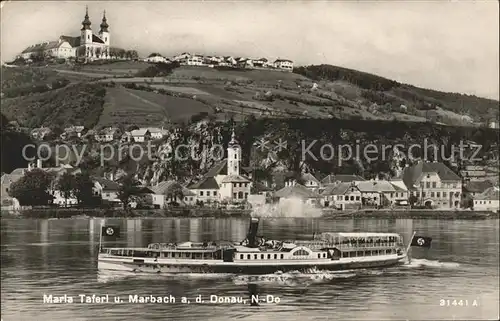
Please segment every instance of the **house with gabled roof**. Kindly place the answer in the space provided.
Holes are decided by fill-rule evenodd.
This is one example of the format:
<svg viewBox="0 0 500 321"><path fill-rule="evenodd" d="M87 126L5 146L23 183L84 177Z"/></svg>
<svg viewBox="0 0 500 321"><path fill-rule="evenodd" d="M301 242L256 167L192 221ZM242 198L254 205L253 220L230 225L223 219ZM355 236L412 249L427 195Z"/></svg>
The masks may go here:
<svg viewBox="0 0 500 321"><path fill-rule="evenodd" d="M321 184L324 186L332 185L340 183L350 183L354 181L365 181L365 179L358 175L342 174L333 175L335 174L330 174L321 180Z"/></svg>
<svg viewBox="0 0 500 321"><path fill-rule="evenodd" d="M252 62L254 67L267 67L269 60L265 58L261 58L259 59L254 59Z"/></svg>
<svg viewBox="0 0 500 321"><path fill-rule="evenodd" d="M361 193L363 205L384 206L390 206L392 203L392 199L396 191L395 187L389 182L384 180L372 180L368 181L357 181L353 184L358 188Z"/></svg>
<svg viewBox="0 0 500 321"><path fill-rule="evenodd" d="M94 184L93 193L94 191L94 196L99 196L103 201L116 204L121 203L121 200L117 197L120 189L120 184L110 179L105 179L107 178L94 176L91 178Z"/></svg>
<svg viewBox="0 0 500 321"><path fill-rule="evenodd" d="M464 184L462 190L463 195L462 196L463 200L462 200L465 207L469 207L469 206L473 205L473 201L475 196L480 194L484 192L489 188L494 186L493 182L492 182L488 180L483 180L481 181L469 181Z"/></svg>
<svg viewBox="0 0 500 321"><path fill-rule="evenodd" d="M309 173L302 173L301 178L304 183L304 186L316 192L318 191L321 186L321 183L313 174Z"/></svg>
<svg viewBox="0 0 500 321"><path fill-rule="evenodd" d="M460 177L443 163L437 162L431 162L419 161L418 163L404 168L402 174L402 178L411 195L414 195L418 200L416 203L430 208L449 209L459 208L462 198L462 181Z"/></svg>
<svg viewBox="0 0 500 321"><path fill-rule="evenodd" d="M286 59L281 59L279 58L275 60L273 64L275 68L282 70L291 72L292 70L293 72L293 61Z"/></svg>
<svg viewBox="0 0 500 321"><path fill-rule="evenodd" d="M151 139L151 132L146 128L139 128L141 129L133 130L129 133L131 137L134 142L144 142L150 139Z"/></svg>
<svg viewBox="0 0 500 321"><path fill-rule="evenodd" d="M39 127L41 128L36 128L31 131L31 133L30 133L33 138L39 140L43 140L44 138L52 133L52 131L50 128L46 127Z"/></svg>
<svg viewBox="0 0 500 321"><path fill-rule="evenodd" d="M299 184L293 181L286 186L279 190L274 193L274 197L279 198L279 202L281 203L291 199L298 199L305 203L313 205L321 205L321 195L314 191L308 188L303 185Z"/></svg>
<svg viewBox="0 0 500 321"><path fill-rule="evenodd" d="M498 212L499 210L500 191L498 186L488 187L484 192L479 194L474 197L474 201L473 206L474 210L482 210L489 211Z"/></svg>
<svg viewBox="0 0 500 321"><path fill-rule="evenodd" d="M174 202L179 204L188 205L194 205L196 201L196 194L188 189L177 182L172 180L160 182L150 188L154 192L152 196L153 200L153 205L157 208L165 208L170 202Z"/></svg>
<svg viewBox="0 0 500 321"><path fill-rule="evenodd" d="M116 127L108 127L99 131L94 137L96 141L101 142L110 142L116 140L120 138L122 134L120 129Z"/></svg>
<svg viewBox="0 0 500 321"><path fill-rule="evenodd" d="M340 210L353 209L359 209L362 205L362 194L360 190L356 187L355 182L340 182L337 184L331 184L326 187L321 194L323 198L324 204L327 207L334 207Z"/></svg>

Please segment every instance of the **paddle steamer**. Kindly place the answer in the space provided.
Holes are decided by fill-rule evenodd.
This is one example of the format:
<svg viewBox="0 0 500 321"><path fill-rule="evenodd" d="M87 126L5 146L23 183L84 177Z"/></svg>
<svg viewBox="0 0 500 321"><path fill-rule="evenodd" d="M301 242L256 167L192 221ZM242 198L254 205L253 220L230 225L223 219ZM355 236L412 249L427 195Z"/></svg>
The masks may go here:
<svg viewBox="0 0 500 321"><path fill-rule="evenodd" d="M264 274L282 271L302 271L311 269L324 270L347 270L363 268L375 268L386 267L401 264L407 260L409 247L405 247L402 237L395 233L322 233L314 236L312 240L292 241L284 241L268 240L257 236L258 219L252 218L246 239L239 244L218 244L214 242L200 243L187 242L179 244L154 243L145 248L101 248L98 257L98 269L103 270L112 270L159 273L191 272L220 273Z"/></svg>

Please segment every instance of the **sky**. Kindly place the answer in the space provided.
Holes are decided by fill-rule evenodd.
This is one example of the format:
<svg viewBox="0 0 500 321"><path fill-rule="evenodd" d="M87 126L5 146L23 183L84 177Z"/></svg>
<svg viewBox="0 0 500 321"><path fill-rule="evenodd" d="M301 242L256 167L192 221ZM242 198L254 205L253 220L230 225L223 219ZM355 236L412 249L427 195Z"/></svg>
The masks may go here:
<svg viewBox="0 0 500 321"><path fill-rule="evenodd" d="M496 0L474 1L461 0L403 1L262 1L243 1L113 1L109 2L101 1L12 1L2 2L1 17L1 60L7 62L31 44L58 39L60 35L78 36L87 4L93 31L98 32L104 9L110 28L112 46L137 50L143 57L154 51L169 56L184 52L209 54L291 59L297 65L330 64L372 73L405 83L436 90L465 93L499 100L499 6Z"/></svg>

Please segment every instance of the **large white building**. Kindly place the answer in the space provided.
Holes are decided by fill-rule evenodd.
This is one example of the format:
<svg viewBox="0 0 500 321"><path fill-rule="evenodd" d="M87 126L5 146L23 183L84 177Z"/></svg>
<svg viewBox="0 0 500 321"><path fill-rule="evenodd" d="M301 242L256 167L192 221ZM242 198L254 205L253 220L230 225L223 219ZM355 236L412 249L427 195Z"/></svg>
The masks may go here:
<svg viewBox="0 0 500 321"><path fill-rule="evenodd" d="M33 45L25 49L20 55L22 58L27 59L38 55L43 54L57 58L82 57L90 59L110 59L110 37L109 26L104 12L99 32L94 34L92 30L87 8L80 32L80 36L62 36L57 40Z"/></svg>

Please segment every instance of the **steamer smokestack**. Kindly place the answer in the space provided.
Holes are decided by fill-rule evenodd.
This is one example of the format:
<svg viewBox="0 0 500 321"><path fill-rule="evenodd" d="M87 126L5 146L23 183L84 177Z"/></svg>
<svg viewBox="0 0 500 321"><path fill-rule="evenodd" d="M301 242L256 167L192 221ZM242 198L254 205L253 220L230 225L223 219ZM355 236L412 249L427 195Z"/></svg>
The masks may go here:
<svg viewBox="0 0 500 321"><path fill-rule="evenodd" d="M249 230L247 236L248 242L248 246L252 248L257 247L256 242L256 237L258 228L259 220L258 218L252 218L250 223Z"/></svg>

